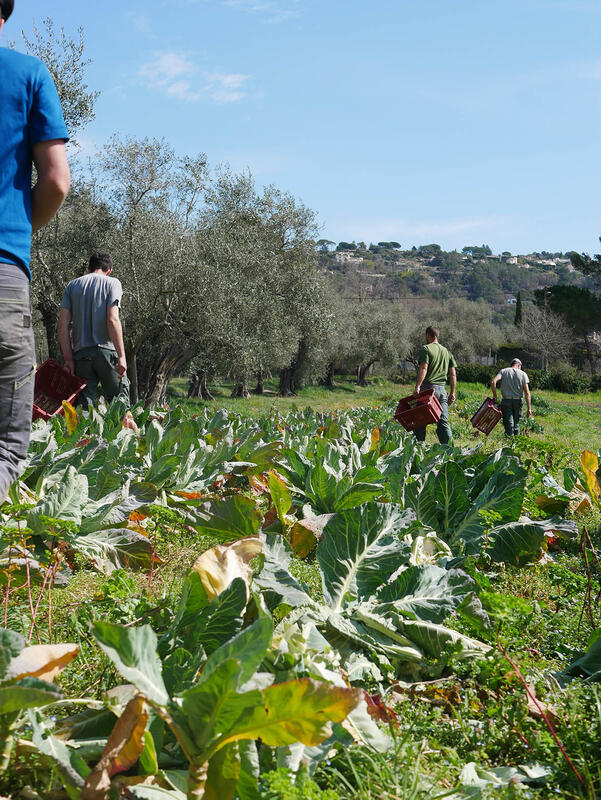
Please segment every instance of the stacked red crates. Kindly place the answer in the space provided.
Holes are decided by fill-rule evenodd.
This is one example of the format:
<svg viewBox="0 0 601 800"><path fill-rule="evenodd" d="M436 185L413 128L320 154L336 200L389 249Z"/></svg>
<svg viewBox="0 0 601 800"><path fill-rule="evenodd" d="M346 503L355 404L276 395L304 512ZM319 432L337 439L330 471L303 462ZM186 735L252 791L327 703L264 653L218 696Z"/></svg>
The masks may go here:
<svg viewBox="0 0 601 800"><path fill-rule="evenodd" d="M408 432L428 425L438 421L442 413L442 408L437 398L433 389L423 391L416 395L411 395L400 400L394 415L394 417Z"/></svg>
<svg viewBox="0 0 601 800"><path fill-rule="evenodd" d="M490 434L501 418L502 414L501 410L498 404L490 398L487 398L476 412L471 419L472 426L486 435Z"/></svg>
<svg viewBox="0 0 601 800"><path fill-rule="evenodd" d="M64 400L72 404L83 389L88 384L85 380L77 376L72 375L69 371L52 359L48 359L37 369L35 377L33 412L31 420L42 419L47 420L54 415L63 413L62 401Z"/></svg>

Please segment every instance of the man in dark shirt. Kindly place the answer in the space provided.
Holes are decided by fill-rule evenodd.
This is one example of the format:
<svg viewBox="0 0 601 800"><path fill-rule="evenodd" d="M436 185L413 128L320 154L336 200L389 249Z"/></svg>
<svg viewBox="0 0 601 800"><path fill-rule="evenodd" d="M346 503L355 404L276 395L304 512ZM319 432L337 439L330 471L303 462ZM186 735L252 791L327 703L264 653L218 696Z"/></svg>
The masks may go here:
<svg viewBox="0 0 601 800"><path fill-rule="evenodd" d="M26 456L29 441L33 396L35 355L29 294L31 235L53 218L69 190L70 176L65 150L68 137L56 88L46 67L37 59L6 48L0 48L0 503L5 499L9 486L19 475L20 463ZM13 10L15 0L0 0L0 32ZM31 189L32 163L36 166L37 182Z"/></svg>
<svg viewBox="0 0 601 800"><path fill-rule="evenodd" d="M440 444L452 444L452 432L449 424L448 413L448 408L455 400L456 378L456 363L455 359L448 349L438 342L439 330L436 326L429 326L426 330L426 344L420 350L418 354L418 370L415 388L415 394L427 389L433 389L442 409L442 413L437 425L437 434ZM419 441L425 441L426 427L414 429L414 434ZM447 398L446 387L447 377L450 384L450 392Z"/></svg>

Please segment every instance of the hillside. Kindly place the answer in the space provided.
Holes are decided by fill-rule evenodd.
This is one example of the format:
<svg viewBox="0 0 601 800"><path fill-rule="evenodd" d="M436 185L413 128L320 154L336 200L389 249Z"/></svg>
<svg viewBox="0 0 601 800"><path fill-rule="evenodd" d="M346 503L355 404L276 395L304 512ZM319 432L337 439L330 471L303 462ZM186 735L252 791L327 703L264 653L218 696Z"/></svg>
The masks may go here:
<svg viewBox="0 0 601 800"><path fill-rule="evenodd" d="M436 243L404 251L397 242L383 242L367 246L364 242L337 243L320 240L318 244L319 262L321 268L330 274L339 292L347 298L406 299L439 299L461 297L472 300L485 299L500 311L515 304L517 292L521 290L524 300L531 299L535 290L557 284L594 288L592 281L573 269L570 259L571 253L536 252L516 255L507 251L495 255L486 245L463 248L462 252L442 250Z"/></svg>

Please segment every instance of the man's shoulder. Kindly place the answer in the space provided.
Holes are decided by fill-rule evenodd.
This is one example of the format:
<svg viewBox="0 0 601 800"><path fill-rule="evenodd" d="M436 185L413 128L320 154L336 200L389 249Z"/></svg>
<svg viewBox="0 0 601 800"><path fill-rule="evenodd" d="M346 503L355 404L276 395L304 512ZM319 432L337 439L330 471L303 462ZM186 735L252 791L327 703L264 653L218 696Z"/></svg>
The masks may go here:
<svg viewBox="0 0 601 800"><path fill-rule="evenodd" d="M111 276L103 274L93 274L93 277L97 286L101 287L100 291L107 296L121 295L123 290L120 280Z"/></svg>
<svg viewBox="0 0 601 800"><path fill-rule="evenodd" d="M87 276L88 275L82 275L84 276L79 276L73 279L67 283L67 289L71 288L82 283Z"/></svg>
<svg viewBox="0 0 601 800"><path fill-rule="evenodd" d="M45 71L46 68L41 60L31 55L21 53L15 50L5 47L0 47L0 64L2 68L3 75L10 77L11 72L21 75L35 75Z"/></svg>

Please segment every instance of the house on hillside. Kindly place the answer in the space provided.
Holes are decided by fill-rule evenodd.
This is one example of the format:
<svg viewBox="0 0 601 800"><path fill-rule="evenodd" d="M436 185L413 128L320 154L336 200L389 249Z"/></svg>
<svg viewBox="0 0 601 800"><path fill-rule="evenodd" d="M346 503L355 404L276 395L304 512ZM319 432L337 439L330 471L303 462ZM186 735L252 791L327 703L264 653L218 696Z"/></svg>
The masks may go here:
<svg viewBox="0 0 601 800"><path fill-rule="evenodd" d="M344 264L353 266L357 266L363 262L363 257L357 256L355 251L341 251L335 253L335 258L336 262L340 264Z"/></svg>

